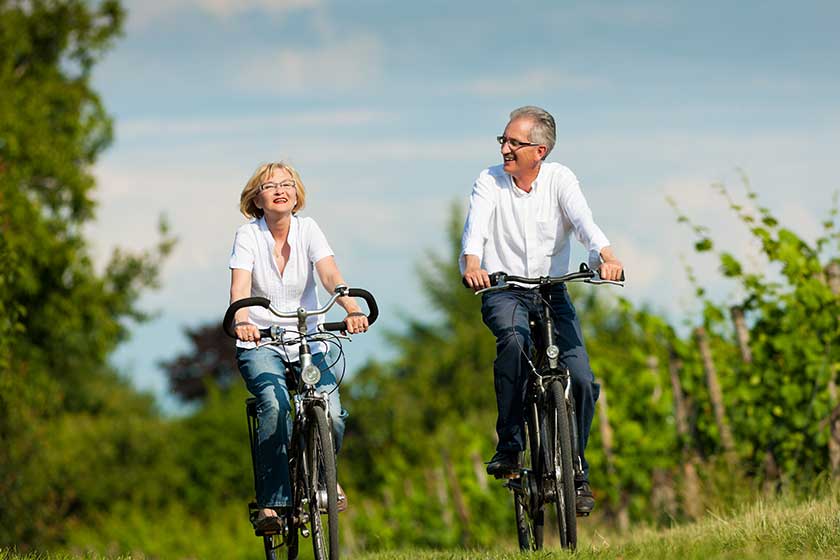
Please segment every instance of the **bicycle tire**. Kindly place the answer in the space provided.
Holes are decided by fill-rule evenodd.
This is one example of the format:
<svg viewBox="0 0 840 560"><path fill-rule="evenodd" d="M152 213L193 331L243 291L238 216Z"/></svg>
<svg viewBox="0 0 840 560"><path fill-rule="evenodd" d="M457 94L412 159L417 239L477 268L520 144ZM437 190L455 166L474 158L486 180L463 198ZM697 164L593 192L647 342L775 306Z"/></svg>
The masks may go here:
<svg viewBox="0 0 840 560"><path fill-rule="evenodd" d="M525 422L525 439L527 445L524 451L523 464L530 466L530 476L520 478L520 484L529 486L519 491L513 491L514 510L519 548L523 551L539 550L543 547L544 524L544 512L540 496L542 492L540 484L542 468L538 431L531 427L536 426L536 409L530 405L529 420Z"/></svg>
<svg viewBox="0 0 840 560"><path fill-rule="evenodd" d="M308 483L310 517L314 556L316 560L337 560L339 556L337 488L337 482L335 456L329 424L324 409L318 406L313 406L308 411L306 456ZM325 506L326 511L322 513L321 508ZM326 496L326 505L322 502ZM326 518L326 527L323 526Z"/></svg>
<svg viewBox="0 0 840 560"><path fill-rule="evenodd" d="M553 484L555 507L559 533L562 547L572 550L576 549L577 539L576 496L574 485L574 471L572 455L572 434L563 385L558 381L553 381L549 386L546 394L547 398L546 430L544 431L547 451L548 483Z"/></svg>

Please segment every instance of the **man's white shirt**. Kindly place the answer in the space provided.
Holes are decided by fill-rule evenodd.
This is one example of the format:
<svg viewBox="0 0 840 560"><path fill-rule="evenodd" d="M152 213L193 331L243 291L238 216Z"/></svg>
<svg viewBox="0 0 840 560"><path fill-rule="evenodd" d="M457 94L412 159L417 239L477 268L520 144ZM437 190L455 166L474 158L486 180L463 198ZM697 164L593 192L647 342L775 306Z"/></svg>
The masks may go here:
<svg viewBox="0 0 840 560"><path fill-rule="evenodd" d="M504 171L502 165L493 166L483 171L476 180L471 194L469 210L463 233L460 266L463 274L465 266L464 254L479 256L483 268L489 272L503 271L509 274L527 277L558 276L568 272L570 256L570 236L572 232L587 251L597 253L611 243L594 221L589 207L573 172L559 163L543 163L530 191L526 193L515 185L511 176Z"/></svg>

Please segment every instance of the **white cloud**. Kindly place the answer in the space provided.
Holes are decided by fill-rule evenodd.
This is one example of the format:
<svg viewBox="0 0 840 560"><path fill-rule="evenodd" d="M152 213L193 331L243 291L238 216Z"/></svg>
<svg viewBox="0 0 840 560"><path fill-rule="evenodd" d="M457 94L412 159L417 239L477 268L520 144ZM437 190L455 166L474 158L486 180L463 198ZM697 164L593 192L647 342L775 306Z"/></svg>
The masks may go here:
<svg viewBox="0 0 840 560"><path fill-rule="evenodd" d="M317 48L283 49L260 53L242 64L242 68L233 85L239 89L256 90L267 92L308 94L336 93L367 89L370 85L379 81L383 72L384 47L378 39L371 35L358 35L329 42Z"/></svg>
<svg viewBox="0 0 840 560"><path fill-rule="evenodd" d="M367 109L350 109L288 114L240 117L218 118L170 118L126 119L117 123L117 136L121 139L135 139L150 136L160 137L183 136L206 136L221 137L232 134L251 133L264 133L272 130L311 126L337 126L344 127L365 125L395 120L396 116L386 112Z"/></svg>
<svg viewBox="0 0 840 560"><path fill-rule="evenodd" d="M577 90L585 90L604 85L605 81L597 77L567 74L547 69L531 69L521 74L512 76L504 75L496 75L486 78L481 78L470 81L462 86L463 91L477 95L486 96L496 96L533 95L546 92L572 89Z"/></svg>
<svg viewBox="0 0 840 560"><path fill-rule="evenodd" d="M129 24L135 28L145 27L157 21L167 18L176 13L196 10L208 13L220 19L244 12L253 11L275 14L283 14L294 10L313 9L319 7L321 0L134 0L127 3L127 8L129 15Z"/></svg>

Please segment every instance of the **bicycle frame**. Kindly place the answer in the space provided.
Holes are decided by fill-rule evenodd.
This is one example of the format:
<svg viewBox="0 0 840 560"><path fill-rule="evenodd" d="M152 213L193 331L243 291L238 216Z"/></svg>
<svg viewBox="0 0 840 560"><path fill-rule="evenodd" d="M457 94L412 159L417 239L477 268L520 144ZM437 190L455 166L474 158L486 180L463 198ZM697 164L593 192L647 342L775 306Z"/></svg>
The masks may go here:
<svg viewBox="0 0 840 560"><path fill-rule="evenodd" d="M566 403L570 410L572 419L576 419L574 398L571 392L571 378L568 368L562 367L560 362L552 313L549 303L551 297L549 292L550 284L544 284L539 287L541 302L539 324L532 323L531 330L534 341L533 347L537 358L537 363L530 373L528 381L536 386L536 398L535 403L540 404L544 401L547 385L554 381L559 381L563 386ZM573 448L573 466L576 478L583 479L583 467L578 448L578 433L579 429L576 420L570 423Z"/></svg>
<svg viewBox="0 0 840 560"><path fill-rule="evenodd" d="M584 263L578 271L555 277L526 278L499 272L490 274L490 287L479 290L475 294L507 289L519 284L533 286L540 299L537 313L529 317L532 356L524 355L530 367L526 388L525 415L526 432L525 445L530 454L530 468L523 468L506 482L506 486L514 492L514 505L520 547L524 550L542 548L545 513L544 506L551 503L555 504L562 546L574 549L577 542L574 482L584 478L583 467L578 442L579 428L577 424L570 372L561 362L551 305L552 286L569 282L585 282L595 284L612 284L623 286L624 276L618 281L604 280Z"/></svg>
<svg viewBox="0 0 840 560"><path fill-rule="evenodd" d="M344 322L324 323L318 332L307 332L306 318L326 313L342 296L359 297L368 303L368 324L372 325L378 316L378 308L372 295L365 290L338 286L328 302L320 309L309 311L301 307L291 313L272 309L269 299L258 297L247 298L231 303L225 315L222 327L229 336L236 338L233 322L236 312L240 309L252 306L264 307L280 318L297 318L297 330L288 330L276 325L260 330L260 336L271 340L259 345L276 344L297 344L299 349L297 365L286 364L286 385L293 403L294 416L289 443L289 480L291 484L292 510L283 515L285 520L281 528L256 534L263 537L266 558L276 559L276 550L284 546L289 547L289 557L297 558L300 536L308 537L312 535L316 558L338 558L337 500L337 482L329 402L329 394L316 391L321 378L321 369L313 363L310 341L341 337L324 331L346 330ZM259 424L256 404L258 400L253 397L246 400L246 406L254 479L258 483L257 431ZM254 502L248 505L252 523L255 519L259 506ZM329 518L326 534L321 517L322 513ZM323 503L327 509L322 509L321 488L326 496Z"/></svg>

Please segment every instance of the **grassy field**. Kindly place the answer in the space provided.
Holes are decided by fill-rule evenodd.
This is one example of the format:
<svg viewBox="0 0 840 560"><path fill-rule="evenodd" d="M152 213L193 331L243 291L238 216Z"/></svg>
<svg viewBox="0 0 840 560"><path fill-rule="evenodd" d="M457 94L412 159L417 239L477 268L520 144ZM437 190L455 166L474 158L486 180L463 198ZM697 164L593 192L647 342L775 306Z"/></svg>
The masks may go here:
<svg viewBox="0 0 840 560"><path fill-rule="evenodd" d="M840 558L840 487L826 495L803 502L784 499L754 503L738 511L717 514L712 512L703 520L694 524L658 530L640 528L618 536L605 536L598 532L586 532L586 522L582 522L581 546L573 558L579 560L637 560L784 559L815 559ZM360 560L463 560L479 558L494 560L520 560L524 558L554 558L569 556L556 549L523 555L511 547L506 550L406 550L352 555ZM99 560L107 557L95 555L73 555L62 553L38 554L18 554L8 550L0 550L0 560L75 560L80 558ZM109 557L142 560L144 556L135 556Z"/></svg>

